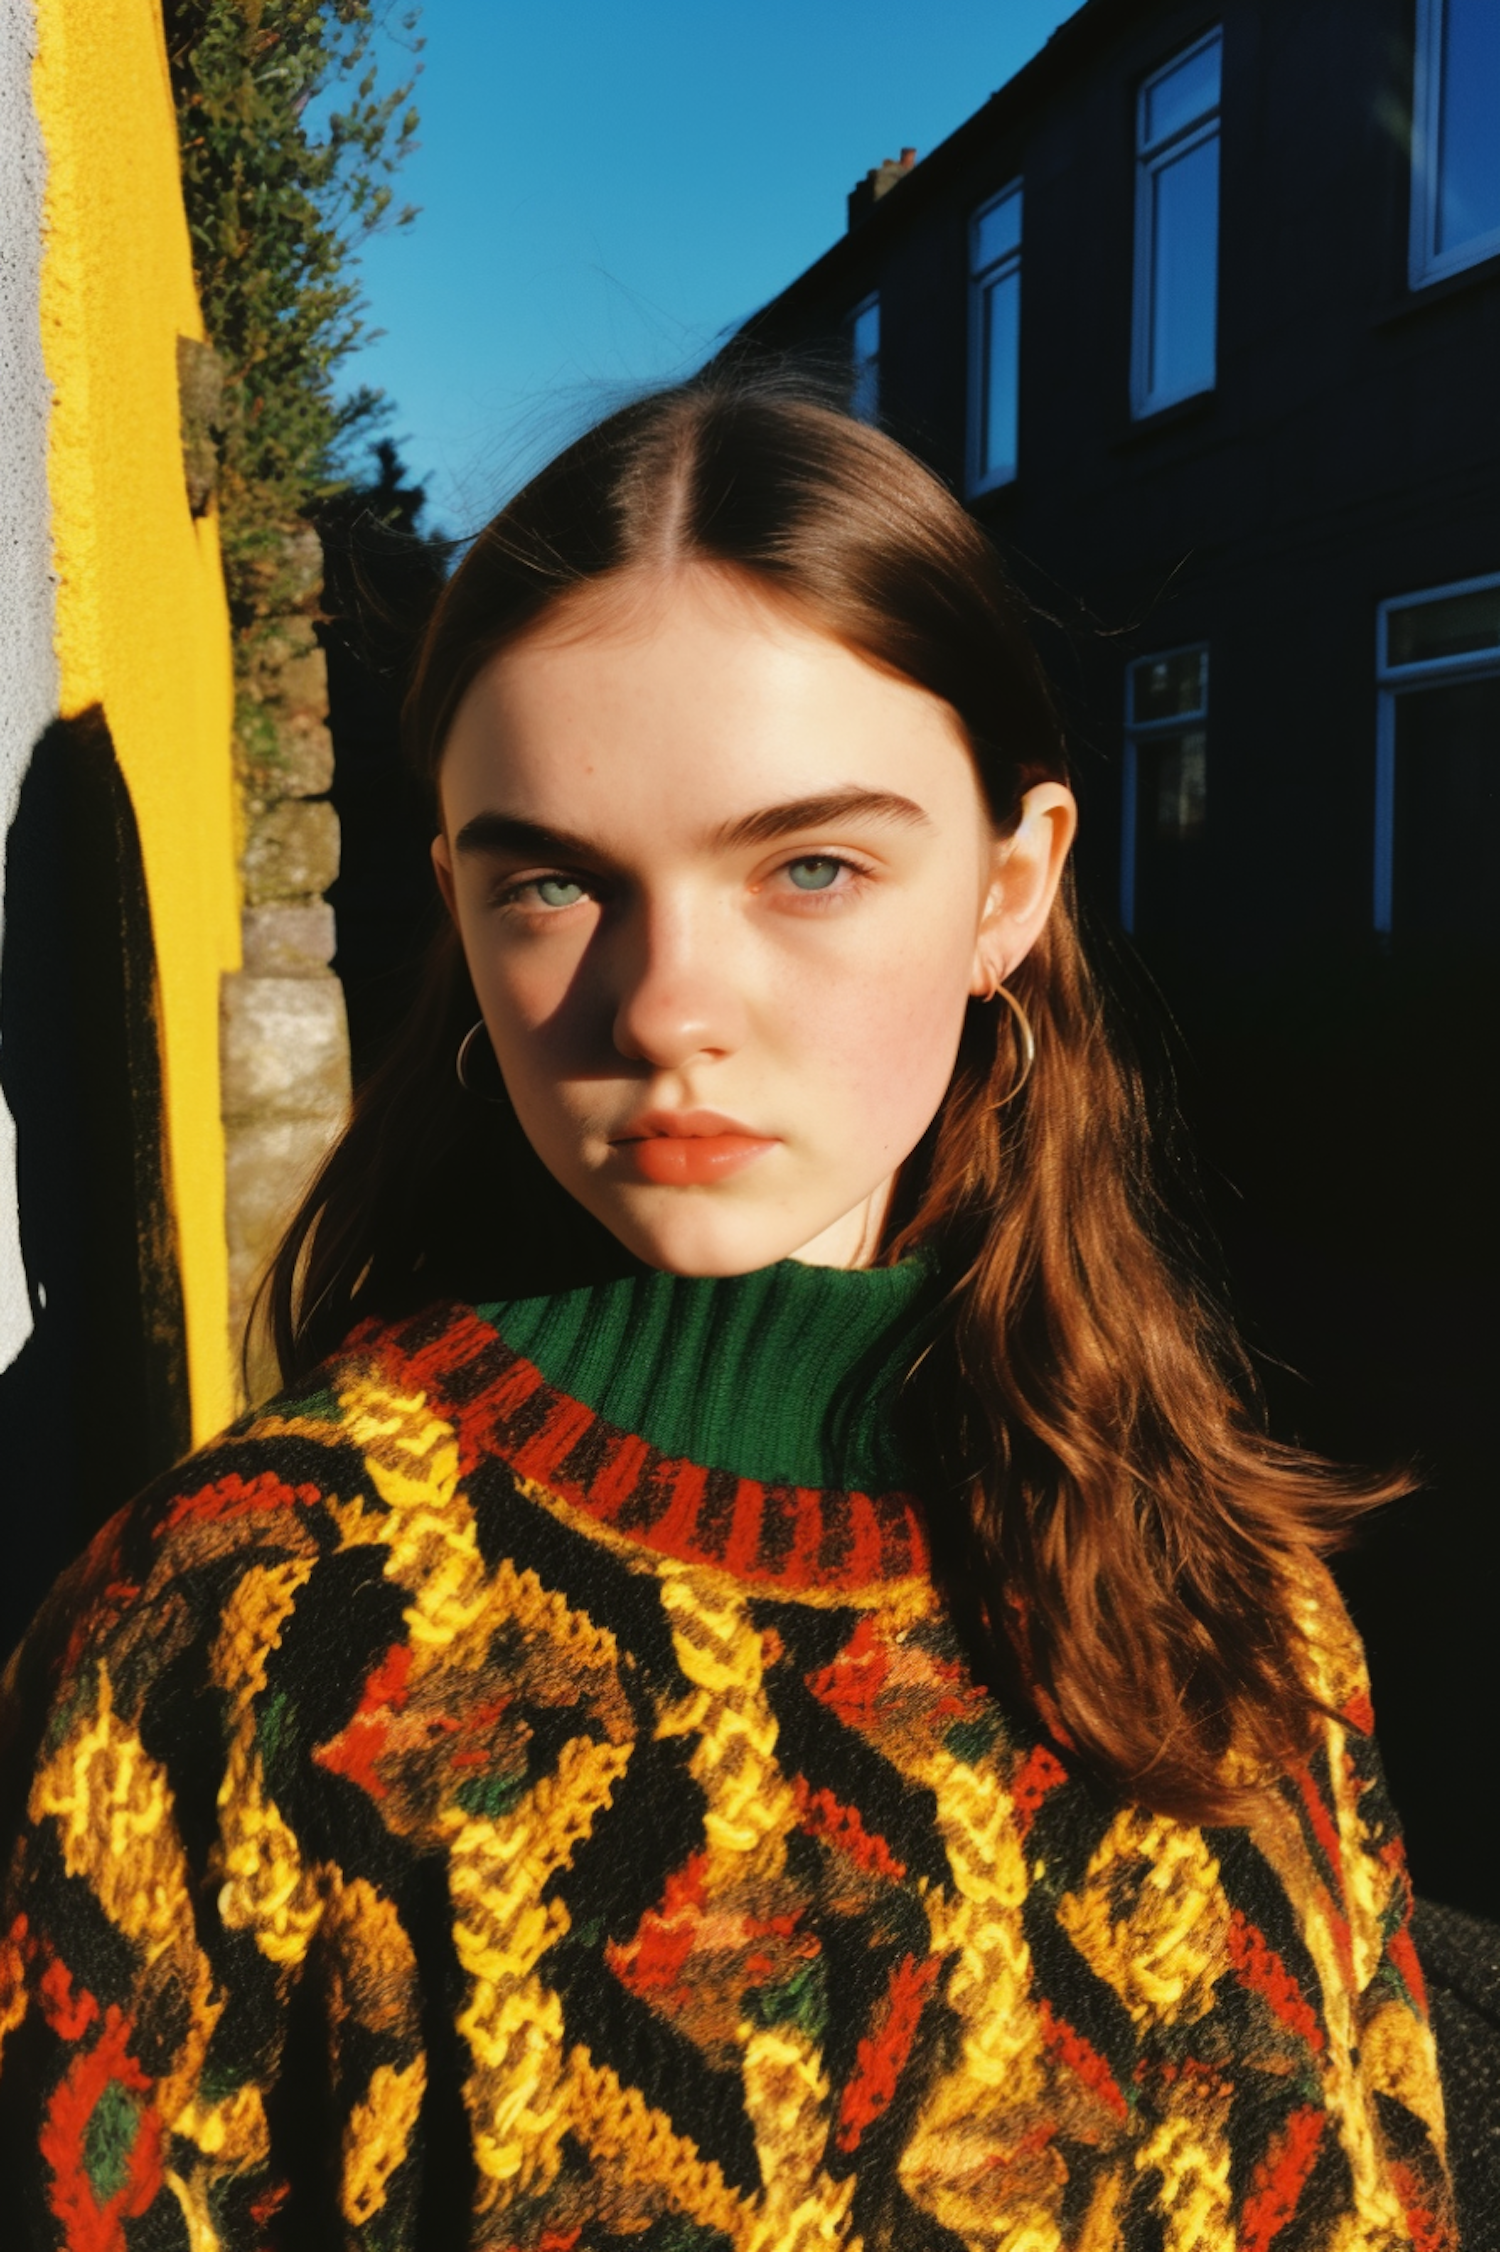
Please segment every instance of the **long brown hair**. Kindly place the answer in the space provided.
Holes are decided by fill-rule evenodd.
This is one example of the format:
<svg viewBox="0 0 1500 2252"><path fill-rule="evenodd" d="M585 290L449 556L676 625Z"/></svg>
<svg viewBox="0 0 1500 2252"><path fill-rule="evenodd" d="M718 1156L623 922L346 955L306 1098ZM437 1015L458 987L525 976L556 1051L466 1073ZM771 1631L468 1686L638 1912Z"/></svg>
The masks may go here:
<svg viewBox="0 0 1500 2252"><path fill-rule="evenodd" d="M949 1284L949 1319L908 1380L902 1408L923 1475L940 1568L984 1678L1027 1702L1117 1790L1183 1818L1232 1817L1247 1779L1275 1773L1306 1748L1317 1709L1296 1616L1310 1561L1397 1482L1361 1481L1268 1439L1235 1330L1192 1270L1157 1182L1140 1074L1114 1033L1066 892L1010 983L1034 1024L1039 1060L1019 1100L997 1108L1019 1068L1013 1019L1001 1004L971 1006L954 1077L934 1126L904 1172L886 1259L924 1246ZM407 704L411 749L434 779L458 702L483 666L570 590L615 573L703 559L745 573L847 646L943 698L963 724L998 832L1011 829L1028 786L1067 773L1061 731L1019 601L988 538L939 482L888 437L783 384L713 374L621 409L558 456L479 536L438 602ZM454 1077L454 1048L478 1010L456 940L444 935L425 992L290 1226L269 1283L269 1316L282 1371L300 1374L334 1349L361 1315L550 1282L614 1248L545 1173L510 1116L463 1094Z"/></svg>

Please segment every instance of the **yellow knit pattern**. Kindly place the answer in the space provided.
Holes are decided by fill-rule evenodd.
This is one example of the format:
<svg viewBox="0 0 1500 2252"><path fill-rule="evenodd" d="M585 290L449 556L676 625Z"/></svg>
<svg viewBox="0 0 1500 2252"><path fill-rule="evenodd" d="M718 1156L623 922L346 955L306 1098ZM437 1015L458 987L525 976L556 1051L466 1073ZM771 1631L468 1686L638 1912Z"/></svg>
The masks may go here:
<svg viewBox="0 0 1500 2252"><path fill-rule="evenodd" d="M795 1817L795 1796L775 1757L779 1729L764 1691L764 1641L729 1583L682 1565L665 1565L660 1576L661 1601L671 1624L674 1652L692 1693L662 1718L660 1734L696 1734L689 1770L706 1795L707 1891L710 1902L750 1880L774 1884L784 1870L786 1841ZM744 2098L768 2190L746 2242L749 2252L812 2252L812 2247L845 2246L853 2182L832 2183L821 2165L829 2134L829 2086L819 2050L795 2024L760 2027L742 2019L735 2030L741 2047Z"/></svg>
<svg viewBox="0 0 1500 2252"><path fill-rule="evenodd" d="M577 2046L569 2058L569 2088L579 2139L607 2172L631 2188L660 2192L673 2209L702 2226L722 2230L739 2252L747 2248L754 2215L725 2182L719 2165L701 2158L691 2141L675 2132L665 2115L648 2105L638 2090L624 2085L610 2066L596 2065L585 2048Z"/></svg>
<svg viewBox="0 0 1500 2252"><path fill-rule="evenodd" d="M541 1888L571 1857L627 1768L631 1746L580 1736L563 1745L554 1773L542 1777L506 1817L475 1817L452 1805L439 1817L449 1863L455 1949L472 1986L456 2022L474 2063L464 2089L478 2168L485 2181L484 2207L544 2188L555 2176L573 2107L564 2067L562 2005L534 1973L538 1961L570 1928L564 1905L539 1903ZM385 1513L354 1504L339 1511L344 1544L380 1543L385 1553L384 1574L407 1590L414 1688L435 1669L473 1669L482 1662L497 1626L512 1621L524 1634L552 1642L567 1666L612 1671L618 1659L613 1637L505 1561L491 1574L480 1555L471 1508L459 1485L457 1437L420 1394L410 1395L366 1381L348 1387L342 1402Z"/></svg>
<svg viewBox="0 0 1500 2252"><path fill-rule="evenodd" d="M1212 2007L1214 1984L1222 1969L1230 1912L1219 1882L1219 1866L1198 1831L1134 1808L1122 1808L1089 1863L1083 1886L1060 1901L1057 1919L1096 1974L1112 1987L1138 2025L1155 2018L1166 2024L1199 2019Z"/></svg>
<svg viewBox="0 0 1500 2252"><path fill-rule="evenodd" d="M248 1931L266 1958L288 1972L302 1964L319 1922L323 1903L315 1872L306 1867L295 1835L266 1789L262 1758L255 1741L255 1699L264 1692L266 1663L313 1567L306 1559L247 1569L230 1596L212 1658L212 1678L231 1697L232 1717L227 1766L219 1794L220 1834L216 1857L222 1879L218 1911L227 1929Z"/></svg>
<svg viewBox="0 0 1500 2252"><path fill-rule="evenodd" d="M933 1953L957 1956L945 1995L963 2027L958 2060L925 2103L901 2161L901 2177L914 2201L969 2243L992 2252L1056 2252L1061 2243L1053 2201L997 2192L992 2153L1010 2136L1006 2118L1029 2113L1041 2090L1044 2062L1039 2023L1030 1993L1031 1957L1020 1923L1028 1876L1007 1793L992 1768L958 1760L938 1741L914 1749L906 1771L933 1790L953 1888L933 1888L925 1896Z"/></svg>
<svg viewBox="0 0 1500 2252"><path fill-rule="evenodd" d="M170 1790L163 1768L147 1754L136 1730L118 1720L107 1670L97 1666L92 1712L79 1711L73 1732L35 1776L28 1811L32 1823L55 1822L65 1869L88 1883L109 1921L138 1949L145 1974L181 1995L183 2033L172 2063L156 2085L154 2101L171 2130L200 2151L211 2173L256 2161L267 2148L266 2122L260 2089L247 2085L211 2104L199 2094L203 2063L224 2006L196 1940L186 1865L171 1810Z"/></svg>
<svg viewBox="0 0 1500 2252"><path fill-rule="evenodd" d="M1134 2156L1134 2168L1137 2175L1159 2170L1162 2184L1153 2203L1163 2219L1163 2252L1235 2252L1236 2239L1229 2185L1231 2157L1228 2141L1229 2090L1226 2084L1207 2095L1190 2089L1182 2093L1152 2134L1143 2140Z"/></svg>
<svg viewBox="0 0 1500 2252"><path fill-rule="evenodd" d="M749 2252L819 2252L834 2246L860 2252L863 2238L849 2233L849 2210L856 2186L852 2175L835 2185L821 2165L827 2142L830 2091L820 2048L793 2022L769 2027L744 2027L743 2082L745 2103L761 2156L766 2187L763 2202L745 2241Z"/></svg>
<svg viewBox="0 0 1500 2252"><path fill-rule="evenodd" d="M373 2073L366 2096L354 2105L344 2130L340 2193L341 2211L350 2225L361 2226L376 2216L385 2205L388 2180L407 2155L427 2085L425 2058L419 2055L404 2069L380 2064Z"/></svg>
<svg viewBox="0 0 1500 2252"><path fill-rule="evenodd" d="M626 1769L631 1748L578 1737L563 1746L554 1774L542 1777L512 1815L502 1820L461 1822L454 1829L449 1848L456 1950L472 1982L470 1998L457 2021L475 2063L465 2089L478 2166L496 2192L533 2191L556 2174L559 2144L574 2114L563 2072L563 2025L560 2001L534 1974L536 1962L571 1928L568 1912L558 1900L543 1906L537 1897L548 1879L567 1864Z"/></svg>

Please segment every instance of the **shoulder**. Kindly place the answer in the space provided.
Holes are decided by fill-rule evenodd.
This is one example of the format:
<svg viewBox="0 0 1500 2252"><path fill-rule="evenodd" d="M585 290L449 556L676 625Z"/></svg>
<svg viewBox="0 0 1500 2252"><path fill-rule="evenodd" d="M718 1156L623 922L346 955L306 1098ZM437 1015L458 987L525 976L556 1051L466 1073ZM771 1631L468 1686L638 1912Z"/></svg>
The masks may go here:
<svg viewBox="0 0 1500 2252"><path fill-rule="evenodd" d="M1362 1640L1331 1570L1324 1561L1305 1551L1297 1560L1290 1577L1289 1606L1300 1644L1304 1678L1318 1704L1363 1735L1369 1735L1374 1725L1367 1660Z"/></svg>
<svg viewBox="0 0 1500 2252"><path fill-rule="evenodd" d="M341 1583L372 1578L370 1547L386 1508L379 1489L392 1454L413 1463L427 1416L420 1387L402 1382L401 1355L388 1353L389 1332L372 1324L346 1349L163 1474L106 1524L51 1591L7 1670L0 1712L0 1758L24 1765L84 1690L103 1680L114 1712L140 1712L173 1673L231 1692L236 1673L304 1589L315 1588L321 1612L336 1611ZM341 1559L352 1544L361 1554L355 1573Z"/></svg>

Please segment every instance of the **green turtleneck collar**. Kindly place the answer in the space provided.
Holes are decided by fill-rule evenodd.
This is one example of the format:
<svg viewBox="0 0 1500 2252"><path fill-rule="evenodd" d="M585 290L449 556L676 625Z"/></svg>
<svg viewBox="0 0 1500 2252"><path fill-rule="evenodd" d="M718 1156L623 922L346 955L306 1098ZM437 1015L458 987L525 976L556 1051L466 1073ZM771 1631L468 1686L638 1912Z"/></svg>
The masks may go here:
<svg viewBox="0 0 1500 2252"><path fill-rule="evenodd" d="M514 1351L535 1365L549 1384L666 1454L771 1484L879 1492L904 1482L891 1411L895 1389L931 1332L937 1292L931 1267L921 1258L861 1272L811 1266L790 1259L752 1273L722 1278L687 1278L650 1269L557 1294L495 1301L477 1309Z"/></svg>

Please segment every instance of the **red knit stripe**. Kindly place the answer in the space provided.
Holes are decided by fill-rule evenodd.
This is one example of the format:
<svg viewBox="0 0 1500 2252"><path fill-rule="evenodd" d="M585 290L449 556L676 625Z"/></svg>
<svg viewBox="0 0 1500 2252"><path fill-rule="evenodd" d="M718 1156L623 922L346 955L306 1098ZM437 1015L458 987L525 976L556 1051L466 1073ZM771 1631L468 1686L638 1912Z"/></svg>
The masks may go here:
<svg viewBox="0 0 1500 2252"><path fill-rule="evenodd" d="M1042 1997L1038 2012L1045 2045L1122 2121L1128 2118L1128 2105L1118 2082L1104 2059L1075 2027L1055 2014L1049 1999Z"/></svg>
<svg viewBox="0 0 1500 2252"><path fill-rule="evenodd" d="M883 1836L866 1828L859 1808L840 1802L830 1789L812 1790L804 1775L793 1778L799 1826L813 1836L822 1837L838 1847L865 1872L899 1883L906 1873L906 1864L895 1856Z"/></svg>
<svg viewBox="0 0 1500 2252"><path fill-rule="evenodd" d="M608 1461L596 1475L589 1490L590 1503L596 1512L606 1518L612 1517L636 1491L651 1455L651 1450L647 1442L633 1434L621 1433L614 1442Z"/></svg>
<svg viewBox="0 0 1500 2252"><path fill-rule="evenodd" d="M1297 1771L1297 1784L1314 1834L1336 1879L1342 1879L1342 1851L1340 1838L1329 1810L1323 1800L1310 1770L1304 1766Z"/></svg>
<svg viewBox="0 0 1500 2252"><path fill-rule="evenodd" d="M900 1512L886 1519L885 1576L902 1577L927 1571L930 1562L925 1524L913 1504L904 1497L892 1497L901 1501Z"/></svg>
<svg viewBox="0 0 1500 2252"><path fill-rule="evenodd" d="M1414 2252L1449 2252L1454 2242L1444 2221L1436 2215L1425 2201L1425 2190L1412 2169L1399 2160L1392 2165L1392 2181L1403 2207Z"/></svg>
<svg viewBox="0 0 1500 2252"><path fill-rule="evenodd" d="M1279 2020L1318 2053L1325 2047L1325 2033L1301 1989L1265 1936L1236 1908L1231 1919L1227 1941L1229 1955L1240 1983L1265 1999Z"/></svg>
<svg viewBox="0 0 1500 2252"><path fill-rule="evenodd" d="M124 2221L145 2215L163 2185L164 2130L159 2113L144 2103L136 2105L136 2125L119 2186L101 2203L97 2197L87 2164L89 2129L96 2107L112 2085L127 2097L146 2097L153 2085L129 2049L134 2027L115 2005L110 2004L96 2044L78 2055L49 2099L38 2145L51 2173L47 2203L63 2230L66 2252L124 2252Z"/></svg>
<svg viewBox="0 0 1500 2252"><path fill-rule="evenodd" d="M1307 1814L1309 1826L1328 1866L1333 1888L1328 1898L1329 1924L1346 1976L1352 1972L1352 1939L1349 1924L1342 1907L1344 1879L1341 1841L1328 1808L1322 1799L1311 1771L1305 1767L1296 1770L1296 1784Z"/></svg>
<svg viewBox="0 0 1500 2252"><path fill-rule="evenodd" d="M731 1573L745 1576L752 1572L760 1554L761 1530L766 1490L759 1481L741 1478L737 1483L729 1534L724 1553L724 1565Z"/></svg>
<svg viewBox="0 0 1500 2252"><path fill-rule="evenodd" d="M1067 1772L1047 1743L1036 1743L1022 1762L1011 1782L1011 1793L1023 1844L1036 1816L1048 1795L1067 1780Z"/></svg>
<svg viewBox="0 0 1500 2252"><path fill-rule="evenodd" d="M545 1482L554 1480L560 1465L595 1419L593 1411L584 1404L560 1394L552 1394L548 1402L545 1419L540 1429L518 1447L512 1457L512 1467L522 1476Z"/></svg>
<svg viewBox="0 0 1500 2252"><path fill-rule="evenodd" d="M497 1341L495 1332L473 1309L454 1306L436 1333L403 1354L408 1381L416 1388L425 1390L430 1383L443 1381L493 1351ZM383 1345L387 1340L374 1325L365 1325L354 1334L357 1341L368 1331Z"/></svg>
<svg viewBox="0 0 1500 2252"><path fill-rule="evenodd" d="M1408 1920L1403 1922L1387 1941L1385 1951L1389 1959L1400 1974L1417 2009L1425 2015L1428 2007L1425 1980L1412 1938Z"/></svg>
<svg viewBox="0 0 1500 2252"><path fill-rule="evenodd" d="M800 1587L815 1582L820 1549L824 1538L823 1511L825 1497L819 1490L797 1487L792 1490L796 1513L794 1539L781 1576L788 1585Z"/></svg>
<svg viewBox="0 0 1500 2252"><path fill-rule="evenodd" d="M661 1465L660 1480L671 1496L666 1509L652 1526L652 1545L680 1561L697 1561L702 1554L695 1535L709 1474L705 1469L684 1461Z"/></svg>
<svg viewBox="0 0 1500 2252"><path fill-rule="evenodd" d="M854 1585L880 1577L884 1548L881 1524L868 1495L854 1491L846 1497L851 1526L851 1543L843 1575Z"/></svg>
<svg viewBox="0 0 1500 2252"><path fill-rule="evenodd" d="M909 1953L893 1969L885 1996L876 2011L870 2034L859 2042L854 2070L841 2098L837 2142L840 2150L850 2154L857 2149L865 2131L888 2109L911 2050L926 2000L940 1968L940 1958L929 1957L920 1962Z"/></svg>
<svg viewBox="0 0 1500 2252"><path fill-rule="evenodd" d="M490 1420L496 1423L513 1418L533 1395L545 1385L541 1373L531 1362L516 1357L475 1405Z"/></svg>
<svg viewBox="0 0 1500 2252"><path fill-rule="evenodd" d="M778 1503L791 1503L790 1523L781 1509L767 1526L767 1486L755 1479L738 1479L727 1520L716 1517L712 1537L701 1528L702 1505L712 1470L661 1455L646 1439L609 1427L588 1406L551 1387L534 1364L510 1352L498 1334L467 1309L444 1310L442 1329L432 1335L433 1314L401 1331L367 1324L354 1334L378 1362L386 1382L428 1395L433 1411L455 1424L464 1476L492 1455L594 1517L609 1522L635 1499L645 1522L626 1521L645 1544L688 1561L712 1563L740 1576L795 1587L860 1585L925 1569L926 1532L909 1496L776 1488ZM593 1458L604 1465L586 1476L568 1475L568 1459L585 1434L593 1434ZM524 1436L513 1428L525 1409L528 1429Z"/></svg>
<svg viewBox="0 0 1500 2252"><path fill-rule="evenodd" d="M312 1507L321 1501L320 1489L309 1483L292 1488L268 1470L245 1479L237 1472L229 1473L190 1494L179 1495L155 1528L156 1538L163 1538L188 1520L223 1521L263 1513L278 1512L297 1505Z"/></svg>
<svg viewBox="0 0 1500 2252"><path fill-rule="evenodd" d="M1291 2112L1283 2129L1257 2163L1241 2213L1238 2252L1265 2252L1293 2216L1314 2165L1326 2121L1325 2112L1304 2105Z"/></svg>

